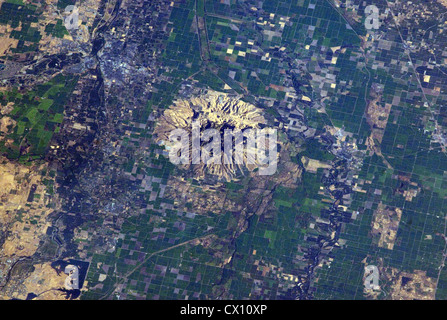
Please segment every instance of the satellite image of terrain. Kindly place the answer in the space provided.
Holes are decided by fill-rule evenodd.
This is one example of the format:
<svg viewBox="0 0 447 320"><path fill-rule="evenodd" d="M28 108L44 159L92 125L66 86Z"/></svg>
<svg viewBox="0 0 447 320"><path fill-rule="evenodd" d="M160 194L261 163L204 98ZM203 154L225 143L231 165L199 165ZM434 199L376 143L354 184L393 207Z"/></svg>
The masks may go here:
<svg viewBox="0 0 447 320"><path fill-rule="evenodd" d="M0 300L447 300L447 31L447 0L0 0Z"/></svg>

